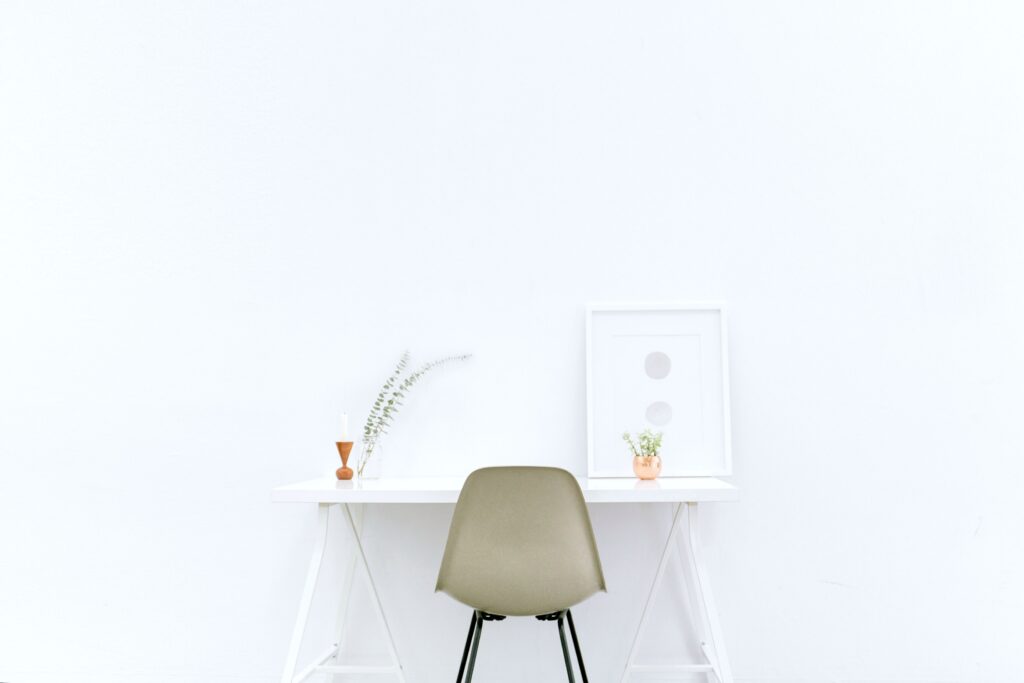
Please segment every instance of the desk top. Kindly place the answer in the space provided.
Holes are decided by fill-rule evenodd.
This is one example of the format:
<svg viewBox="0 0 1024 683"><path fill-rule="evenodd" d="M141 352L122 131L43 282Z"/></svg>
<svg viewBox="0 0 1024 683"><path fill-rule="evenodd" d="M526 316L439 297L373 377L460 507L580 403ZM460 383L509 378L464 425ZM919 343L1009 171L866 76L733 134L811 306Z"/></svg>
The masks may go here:
<svg viewBox="0 0 1024 683"><path fill-rule="evenodd" d="M278 502L335 503L455 503L466 477L438 478L384 478L359 481L339 481L332 477L324 477L279 487L273 489L273 501ZM684 478L666 478L650 481L627 478L578 479L585 499L588 503L643 503L732 501L738 499L738 489L730 483L714 477L688 477Z"/></svg>

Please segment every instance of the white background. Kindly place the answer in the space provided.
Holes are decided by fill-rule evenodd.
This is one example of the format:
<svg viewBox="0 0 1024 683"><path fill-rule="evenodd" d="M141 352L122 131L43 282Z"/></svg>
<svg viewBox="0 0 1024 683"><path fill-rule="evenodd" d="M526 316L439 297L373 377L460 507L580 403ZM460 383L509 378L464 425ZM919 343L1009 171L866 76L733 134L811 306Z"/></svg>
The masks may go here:
<svg viewBox="0 0 1024 683"><path fill-rule="evenodd" d="M1021 505L1024 388L1024 132L1024 17L1014 3L870 2L384 2L12 2L0 10L0 681L275 681L283 662L312 538L313 510L268 502L271 486L328 472L341 410L359 424L377 386L404 347L420 358L471 350L474 360L431 377L418 387L386 445L389 470L443 473L497 463L548 463L585 471L584 305L587 301L713 299L729 300L735 471L743 502L709 507L704 522L723 626L738 680L816 683L1024 681L1018 650L1024 625L1024 516ZM432 588L450 508L369 511L368 547L412 682L453 679L469 614ZM668 519L637 509L597 508L593 514L611 592L580 607L578 618L594 681L616 681ZM477 674L487 681L561 680L557 638L544 624L522 620L488 627ZM676 638L679 595L665 594L644 659L663 657ZM375 627L366 621L354 644L364 653L383 651Z"/></svg>

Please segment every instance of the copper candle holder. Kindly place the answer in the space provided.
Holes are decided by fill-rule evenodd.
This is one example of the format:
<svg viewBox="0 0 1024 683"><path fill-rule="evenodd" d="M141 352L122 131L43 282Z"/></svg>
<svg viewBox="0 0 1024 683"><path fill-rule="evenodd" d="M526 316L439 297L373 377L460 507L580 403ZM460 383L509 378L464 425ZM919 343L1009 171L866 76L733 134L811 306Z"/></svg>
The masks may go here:
<svg viewBox="0 0 1024 683"><path fill-rule="evenodd" d="M342 462L342 466L336 470L336 476L338 480L349 480L353 479L354 473L353 469L347 466L348 461L354 442L350 441L335 442Z"/></svg>

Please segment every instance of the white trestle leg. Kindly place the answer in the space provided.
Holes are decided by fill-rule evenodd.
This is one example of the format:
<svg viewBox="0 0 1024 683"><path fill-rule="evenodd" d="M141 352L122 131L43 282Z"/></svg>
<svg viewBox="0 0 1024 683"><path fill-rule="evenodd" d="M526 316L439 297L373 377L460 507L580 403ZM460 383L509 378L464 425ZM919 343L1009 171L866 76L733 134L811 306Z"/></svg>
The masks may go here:
<svg viewBox="0 0 1024 683"><path fill-rule="evenodd" d="M347 626L351 595L358 562L357 553L353 551L344 562L344 571L341 582L341 593L337 621L334 658L334 664L341 665L347 632ZM355 504L352 509L357 532L361 538L366 506L361 504ZM341 683L342 677L339 673L330 678L335 683ZM346 515L339 504L339 514Z"/></svg>
<svg viewBox="0 0 1024 683"><path fill-rule="evenodd" d="M696 607L701 610L707 636L711 643L702 644L706 655L713 666L713 671L720 683L734 683L724 644L717 609L702 558L699 531L698 504L687 503L687 535L684 553L695 583L697 603Z"/></svg>
<svg viewBox="0 0 1024 683"><path fill-rule="evenodd" d="M405 683L404 673L400 665L393 637L371 572L367 562L361 539L362 521L362 510L352 511L354 506L347 504L340 506L347 526L351 533L353 553L342 582L342 593L336 642L296 675L297 663L313 600L317 581L322 565L328 534L329 504L319 504L316 541L286 662L282 683L301 683L315 674L339 676L361 674L388 674L396 676L400 683ZM387 637L386 641L392 663L384 666L348 665L341 663L343 642L354 575L359 565L365 571L374 605L384 626ZM332 657L335 663L326 664Z"/></svg>
<svg viewBox="0 0 1024 683"><path fill-rule="evenodd" d="M357 554L357 562L363 567L377 611L385 630L387 637L386 641L393 666L382 669L388 669L397 675L398 680L405 683L404 673L401 666L391 630L386 617L380 597L366 558L358 528L350 504L344 504L344 510L348 519ZM364 671L364 673L372 673L377 671ZM322 667L323 671L329 667ZM381 669L380 673L387 672Z"/></svg>
<svg viewBox="0 0 1024 683"><path fill-rule="evenodd" d="M282 683L293 683L303 637L306 628L318 578L322 564L327 541L329 508L328 504L322 503L317 506L317 525L314 548L302 596L300 602L299 612L293 632L282 679ZM334 653L332 651L321 661L325 661ZM308 676L308 672L302 672Z"/></svg>
<svg viewBox="0 0 1024 683"><path fill-rule="evenodd" d="M712 594L701 559L699 545L697 503L685 503L687 515L686 541L681 546L678 542L684 503L676 504L668 537L637 628L622 677L622 683L627 683L632 674L683 674L704 673L715 676L717 683L734 683L726 656ZM701 649L708 662L696 664L644 665L636 663L637 651L648 620L655 595L665 576L670 557L673 551L680 552L688 572L683 572L682 580L686 591L701 623L700 631L706 635L701 644Z"/></svg>

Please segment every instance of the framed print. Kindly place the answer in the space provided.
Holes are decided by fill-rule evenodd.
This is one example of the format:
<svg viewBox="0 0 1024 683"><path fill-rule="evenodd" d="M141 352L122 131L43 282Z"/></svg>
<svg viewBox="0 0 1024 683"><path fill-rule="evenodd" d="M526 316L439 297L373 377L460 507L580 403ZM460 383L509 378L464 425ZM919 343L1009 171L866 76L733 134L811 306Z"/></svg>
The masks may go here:
<svg viewBox="0 0 1024 683"><path fill-rule="evenodd" d="M731 475L731 457L726 317L724 303L694 303L690 304L591 304L587 311L588 477L632 477L632 455L622 437L624 432L635 433L648 428L664 435L661 449L662 477Z"/></svg>

